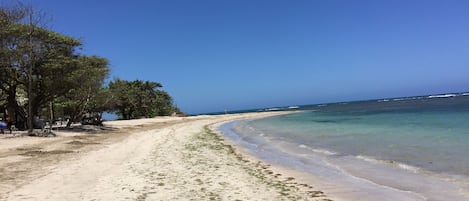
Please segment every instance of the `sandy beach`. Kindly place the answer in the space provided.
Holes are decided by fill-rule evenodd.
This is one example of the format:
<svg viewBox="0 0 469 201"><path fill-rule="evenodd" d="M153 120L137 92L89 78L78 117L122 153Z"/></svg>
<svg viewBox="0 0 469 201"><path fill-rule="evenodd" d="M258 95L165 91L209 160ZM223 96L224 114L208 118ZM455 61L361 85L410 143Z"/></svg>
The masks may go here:
<svg viewBox="0 0 469 201"><path fill-rule="evenodd" d="M79 127L75 129L54 131L58 136L53 138L21 137L3 134L0 139L0 200L210 200L330 200L318 187L303 183L292 172L271 166L243 153L239 147L235 147L218 133L216 128L220 123L243 118L257 118L282 113L249 113L227 115L184 117L167 117L122 121L108 121L103 128L91 127Z"/></svg>

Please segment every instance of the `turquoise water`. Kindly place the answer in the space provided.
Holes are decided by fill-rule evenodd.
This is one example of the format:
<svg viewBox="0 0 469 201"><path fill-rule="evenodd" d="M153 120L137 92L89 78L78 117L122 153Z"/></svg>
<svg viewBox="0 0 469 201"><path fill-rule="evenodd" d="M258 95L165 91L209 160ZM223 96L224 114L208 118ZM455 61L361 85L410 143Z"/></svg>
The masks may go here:
<svg viewBox="0 0 469 201"><path fill-rule="evenodd" d="M448 200L448 198L459 200L469 200L469 127L469 96L464 93L437 96L415 97L332 104L303 107L303 112L287 115L232 123L224 126L224 133L236 141L242 143L262 159L288 166L303 172L307 172L326 179L334 178L337 180L350 179L350 191L373 191L377 197L373 197L373 193L367 192L370 200L388 198L388 200ZM397 192L402 193L402 197L395 197ZM338 182L338 186L348 182ZM352 186L359 186L357 190Z"/></svg>

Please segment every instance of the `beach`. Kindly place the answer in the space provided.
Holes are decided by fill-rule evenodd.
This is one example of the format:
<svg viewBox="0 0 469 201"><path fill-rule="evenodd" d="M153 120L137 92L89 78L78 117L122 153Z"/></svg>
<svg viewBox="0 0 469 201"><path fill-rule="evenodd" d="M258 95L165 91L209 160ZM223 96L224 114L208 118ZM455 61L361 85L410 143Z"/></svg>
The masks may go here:
<svg viewBox="0 0 469 201"><path fill-rule="evenodd" d="M185 117L162 117L149 119L110 121L104 123L104 127L81 126L75 129L54 131L58 137L23 137L4 135L0 137L0 200L329 200L332 199L322 192L320 186L314 186L301 182L295 172L279 167L274 167L243 152L241 147L237 147L218 132L217 127L223 123L239 119L256 118L285 114L281 112L271 112L269 113L255 113Z"/></svg>

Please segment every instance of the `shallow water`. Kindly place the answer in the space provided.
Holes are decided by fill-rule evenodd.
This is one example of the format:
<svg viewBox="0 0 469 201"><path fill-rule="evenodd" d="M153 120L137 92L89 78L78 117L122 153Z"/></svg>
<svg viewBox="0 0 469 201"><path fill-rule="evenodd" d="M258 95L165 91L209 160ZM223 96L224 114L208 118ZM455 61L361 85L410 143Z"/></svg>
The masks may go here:
<svg viewBox="0 0 469 201"><path fill-rule="evenodd" d="M427 97L415 97L396 99L333 104L307 107L307 111L299 113L256 120L239 121L221 126L223 131L229 137L242 144L262 159L275 163L288 166L303 172L310 173L315 180L328 180L321 185L330 186L331 191L342 191L342 195L347 198L390 200L469 200L469 156L469 97L461 95L453 96Z"/></svg>

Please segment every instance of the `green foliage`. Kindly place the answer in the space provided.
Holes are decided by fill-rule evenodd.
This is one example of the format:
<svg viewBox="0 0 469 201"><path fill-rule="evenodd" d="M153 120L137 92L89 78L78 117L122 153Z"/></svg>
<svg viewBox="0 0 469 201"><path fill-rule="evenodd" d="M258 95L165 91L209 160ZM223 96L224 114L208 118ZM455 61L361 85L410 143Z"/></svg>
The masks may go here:
<svg viewBox="0 0 469 201"><path fill-rule="evenodd" d="M116 79L109 83L109 90L113 97L112 107L121 118L126 119L130 119L144 117L151 117L169 115L176 111L176 110L171 97L167 92L160 90L162 86L160 83L154 82L137 80L133 81L129 81L118 79Z"/></svg>
<svg viewBox="0 0 469 201"><path fill-rule="evenodd" d="M57 111L64 115L68 116L71 120L76 121L80 119L83 114L96 112L100 113L107 110L106 99L108 97L107 90L103 89L102 86L105 78L108 76L109 72L108 62L106 59L95 56L89 57L85 56L81 56L75 59L75 70L67 75L63 82L66 86L67 92L60 96L56 100L56 107Z"/></svg>
<svg viewBox="0 0 469 201"><path fill-rule="evenodd" d="M80 40L41 27L36 24L30 23L34 13L33 10L20 6L10 8L0 7L0 108L5 105L9 115L25 121L27 116L39 116L43 113L56 113L60 116L69 118L73 121L79 120L86 113L101 113L105 111L115 111L125 119L144 117L152 117L162 115L169 115L178 110L173 104L171 96L167 92L160 90L162 84L155 82L136 80L132 82L118 79L111 82L108 87L103 87L104 82L110 72L109 63L107 59L96 56L88 56L79 54L76 50L82 46ZM32 114L27 114L27 103L31 104ZM44 110L50 106L50 110ZM30 88L32 93L28 94ZM31 79L31 89L29 86ZM28 101L26 97L31 97Z"/></svg>

